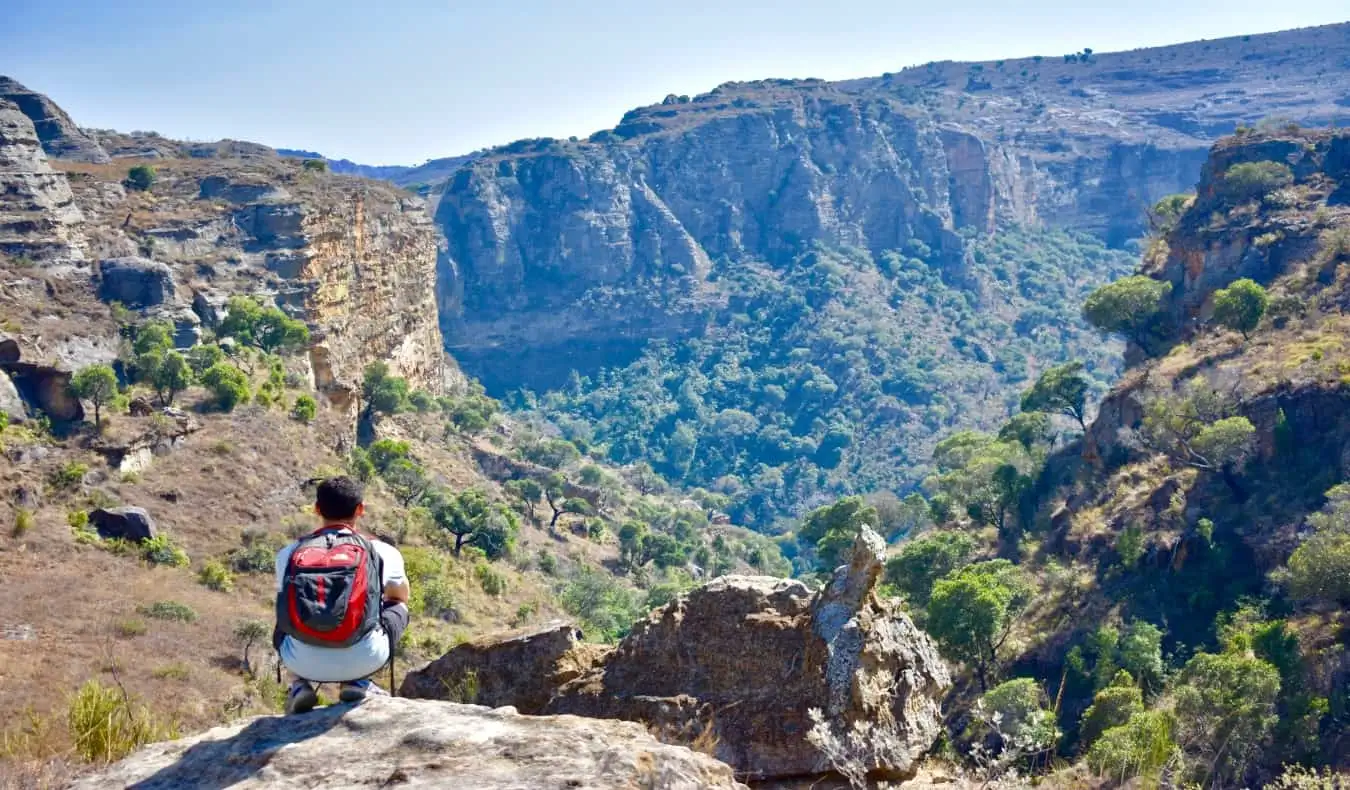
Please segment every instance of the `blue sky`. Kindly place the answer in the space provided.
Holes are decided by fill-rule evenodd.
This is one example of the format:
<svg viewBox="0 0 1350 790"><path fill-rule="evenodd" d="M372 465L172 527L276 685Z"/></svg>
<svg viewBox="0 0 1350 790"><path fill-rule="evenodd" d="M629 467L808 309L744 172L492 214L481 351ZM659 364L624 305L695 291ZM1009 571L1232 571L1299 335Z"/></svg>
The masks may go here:
<svg viewBox="0 0 1350 790"><path fill-rule="evenodd" d="M1091 0L952 0L948 2L897 0L780 0L776 2L597 0L583 2L414 0L233 0L225 4L188 0L0 0L0 71L50 95L86 127L153 130L175 138L209 140L227 137L310 150L371 164L414 164L524 137L584 135L614 125L626 110L675 93L699 94L724 81L775 77L843 78L874 75L933 60L975 60L1061 54L1089 47L1101 52L1338 22L1350 18L1343 0L1184 2L1173 0L1116 0L1105 10Z"/></svg>

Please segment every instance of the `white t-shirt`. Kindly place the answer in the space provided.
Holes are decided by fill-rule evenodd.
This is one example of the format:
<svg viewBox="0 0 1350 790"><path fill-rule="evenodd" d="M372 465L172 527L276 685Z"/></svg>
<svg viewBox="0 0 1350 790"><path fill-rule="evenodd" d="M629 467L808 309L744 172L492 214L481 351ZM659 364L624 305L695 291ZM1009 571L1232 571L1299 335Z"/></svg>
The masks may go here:
<svg viewBox="0 0 1350 790"><path fill-rule="evenodd" d="M309 645L286 636L280 648L281 660L291 672L307 680L315 682L345 682L363 678L377 671L388 662L390 654L389 638L382 626L376 628L360 642L347 648L331 648ZM382 588L390 584L407 582L404 561L397 548L387 543L371 538L371 542L382 560ZM276 558L275 575L276 592L280 592L286 566L290 556L298 544L293 542L279 550Z"/></svg>

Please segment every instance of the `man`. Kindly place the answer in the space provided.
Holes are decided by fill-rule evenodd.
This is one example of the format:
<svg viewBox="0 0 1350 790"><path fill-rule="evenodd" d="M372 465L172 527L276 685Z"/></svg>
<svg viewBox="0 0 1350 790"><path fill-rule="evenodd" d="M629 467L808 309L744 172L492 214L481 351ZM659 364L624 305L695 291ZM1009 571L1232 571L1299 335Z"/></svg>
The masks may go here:
<svg viewBox="0 0 1350 790"><path fill-rule="evenodd" d="M350 703L364 699L368 693L384 693L366 679L390 661L392 653L408 623L410 589L401 554L394 546L359 534L355 525L365 513L362 485L342 475L325 480L317 488L315 510L323 525L281 549L276 558L277 622L272 641L292 678L285 706L286 714L309 712L318 702L314 683L341 683L339 700Z"/></svg>

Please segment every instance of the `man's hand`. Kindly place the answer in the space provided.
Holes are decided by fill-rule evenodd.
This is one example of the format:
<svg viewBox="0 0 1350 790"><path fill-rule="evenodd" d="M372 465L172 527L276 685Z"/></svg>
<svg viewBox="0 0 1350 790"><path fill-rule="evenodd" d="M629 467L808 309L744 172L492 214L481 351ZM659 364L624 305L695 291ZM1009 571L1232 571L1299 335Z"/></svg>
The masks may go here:
<svg viewBox="0 0 1350 790"><path fill-rule="evenodd" d="M385 585L383 592L384 601L391 603L407 603L410 599L410 586L408 582L404 581Z"/></svg>

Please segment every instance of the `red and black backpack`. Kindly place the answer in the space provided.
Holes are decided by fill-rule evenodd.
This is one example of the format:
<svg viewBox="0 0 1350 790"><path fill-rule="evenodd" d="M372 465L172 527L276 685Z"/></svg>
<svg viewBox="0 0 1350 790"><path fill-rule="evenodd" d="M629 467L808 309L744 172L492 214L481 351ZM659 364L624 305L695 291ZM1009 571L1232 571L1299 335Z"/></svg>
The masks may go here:
<svg viewBox="0 0 1350 790"><path fill-rule="evenodd" d="M280 632L306 644L332 648L350 647L363 639L380 624L382 593L382 564L380 556L369 539L349 528L330 526L300 538L288 559L276 603L277 627Z"/></svg>

